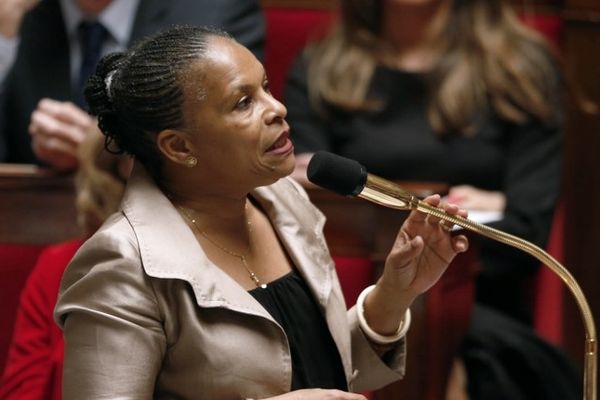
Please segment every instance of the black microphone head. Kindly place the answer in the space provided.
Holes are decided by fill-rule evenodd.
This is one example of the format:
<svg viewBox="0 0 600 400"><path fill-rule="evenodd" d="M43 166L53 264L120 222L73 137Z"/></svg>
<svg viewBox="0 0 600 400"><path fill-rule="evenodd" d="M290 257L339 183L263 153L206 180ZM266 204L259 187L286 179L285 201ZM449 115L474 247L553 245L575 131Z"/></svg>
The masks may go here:
<svg viewBox="0 0 600 400"><path fill-rule="evenodd" d="M307 171L307 176L310 182L322 187L333 191L344 196L350 195L355 196L359 194L363 189L367 180L367 173L366 168L356 161L323 151L320 151L315 153L309 163Z"/></svg>

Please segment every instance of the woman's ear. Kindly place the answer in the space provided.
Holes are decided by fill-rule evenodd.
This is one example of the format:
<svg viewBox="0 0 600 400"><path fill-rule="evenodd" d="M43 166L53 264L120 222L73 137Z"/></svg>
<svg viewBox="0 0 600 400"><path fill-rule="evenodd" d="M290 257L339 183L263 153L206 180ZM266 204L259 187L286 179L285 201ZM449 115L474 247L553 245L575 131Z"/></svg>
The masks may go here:
<svg viewBox="0 0 600 400"><path fill-rule="evenodd" d="M173 129L167 129L160 132L157 137L157 145L161 153L167 158L173 162L182 165L189 166L190 160L191 158L195 158L194 155L193 145L189 139L188 135L181 131Z"/></svg>

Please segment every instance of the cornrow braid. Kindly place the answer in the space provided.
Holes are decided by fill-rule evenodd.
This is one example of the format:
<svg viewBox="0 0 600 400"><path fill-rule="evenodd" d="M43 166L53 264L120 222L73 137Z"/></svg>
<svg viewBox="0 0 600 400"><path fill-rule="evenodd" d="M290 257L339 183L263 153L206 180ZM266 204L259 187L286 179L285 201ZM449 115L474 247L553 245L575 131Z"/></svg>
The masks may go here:
<svg viewBox="0 0 600 400"><path fill-rule="evenodd" d="M92 114L98 116L99 128L107 137L107 150L113 142L118 147L117 152L131 154L142 163L157 181L161 180L162 160L156 144L156 134L163 130L180 127L183 121L182 107L183 103L182 75L192 62L201 59L206 53L208 40L211 36L230 37L227 33L209 28L199 27L179 26L147 37L126 53L116 53L105 56L99 63L95 73L89 80L86 87L85 94Z"/></svg>

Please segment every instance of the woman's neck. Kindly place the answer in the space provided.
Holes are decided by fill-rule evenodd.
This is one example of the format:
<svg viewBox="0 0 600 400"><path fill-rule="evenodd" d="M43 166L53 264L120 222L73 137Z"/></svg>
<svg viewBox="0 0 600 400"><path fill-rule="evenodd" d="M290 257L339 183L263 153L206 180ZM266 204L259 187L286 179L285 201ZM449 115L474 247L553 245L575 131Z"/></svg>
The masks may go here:
<svg viewBox="0 0 600 400"><path fill-rule="evenodd" d="M245 188L235 185L226 185L209 174L199 170L190 170L173 167L167 163L163 172L163 179L160 186L172 202L177 206L192 210L195 214L227 219L239 219L245 215L246 202L251 188Z"/></svg>
<svg viewBox="0 0 600 400"><path fill-rule="evenodd" d="M418 72L423 72L431 68L436 61L439 53L438 43L448 17L449 2L433 0L425 4L405 4L391 0L384 0L384 8L382 14L382 37L392 48L392 54L386 54L381 57L383 63L402 70Z"/></svg>
<svg viewBox="0 0 600 400"><path fill-rule="evenodd" d="M169 193L170 200L177 206L191 210L199 216L210 216L220 220L236 220L241 218L245 218L245 211L247 207L248 198L244 195L238 196L231 196L219 194L199 194L176 192Z"/></svg>

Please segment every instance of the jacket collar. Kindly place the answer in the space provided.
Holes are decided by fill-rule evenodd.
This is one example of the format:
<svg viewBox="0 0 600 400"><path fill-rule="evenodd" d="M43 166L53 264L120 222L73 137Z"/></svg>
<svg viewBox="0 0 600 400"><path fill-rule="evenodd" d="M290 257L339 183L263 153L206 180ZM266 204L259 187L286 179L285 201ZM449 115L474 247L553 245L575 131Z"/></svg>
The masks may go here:
<svg viewBox="0 0 600 400"><path fill-rule="evenodd" d="M136 163L123 200L123 212L135 232L139 245L143 267L147 274L156 278L185 280L192 288L198 305L202 307L224 307L240 312L258 315L272 319L254 298L225 273L211 262L197 242L192 231L169 200L148 175L140 164ZM322 235L325 218L309 201L301 188L289 178L284 178L272 185L255 189L252 194L264 209L295 265L315 295L321 307L325 309L332 288L333 264Z"/></svg>

